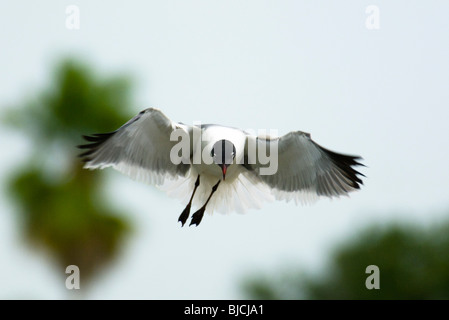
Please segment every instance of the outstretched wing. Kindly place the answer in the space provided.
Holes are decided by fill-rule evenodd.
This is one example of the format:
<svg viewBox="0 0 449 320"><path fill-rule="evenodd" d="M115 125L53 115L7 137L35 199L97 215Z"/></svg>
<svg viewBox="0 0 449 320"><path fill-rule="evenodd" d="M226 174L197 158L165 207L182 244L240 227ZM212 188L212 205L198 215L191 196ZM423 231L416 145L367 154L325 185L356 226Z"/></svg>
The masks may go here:
<svg viewBox="0 0 449 320"><path fill-rule="evenodd" d="M266 150L270 150L270 144L277 144L277 153L269 155L271 161L277 161L277 171L273 174L262 174L261 170L264 166L258 160L253 163L245 163L245 167L256 175L269 186L274 189L277 199L304 201L311 200L317 196L337 197L341 195L346 195L350 192L359 189L363 183L360 176L365 176L353 168L362 165L359 161L362 157L341 154L325 149L313 141L309 134L296 130L276 139L265 139L248 136L247 143L257 140L256 144L258 148L264 143ZM246 155L244 159L256 158ZM247 147L245 152L249 152Z"/></svg>
<svg viewBox="0 0 449 320"><path fill-rule="evenodd" d="M173 130L178 129L184 130L188 135L190 129L188 126L170 121L159 109L151 108L141 111L141 112L117 130L110 133L96 134L83 137L90 143L78 146L80 149L88 149L80 155L85 163L85 168L93 169L111 167L135 179L155 184L161 184L166 177L173 178L186 175L190 168L190 163L184 163L174 164L170 158L170 152L173 147L179 141L170 141L170 136Z"/></svg>

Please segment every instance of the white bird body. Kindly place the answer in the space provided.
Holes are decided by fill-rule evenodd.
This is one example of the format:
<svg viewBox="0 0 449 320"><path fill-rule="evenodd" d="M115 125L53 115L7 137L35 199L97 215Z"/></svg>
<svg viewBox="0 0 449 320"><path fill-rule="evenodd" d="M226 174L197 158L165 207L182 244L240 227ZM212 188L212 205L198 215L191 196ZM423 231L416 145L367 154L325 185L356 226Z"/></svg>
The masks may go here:
<svg viewBox="0 0 449 320"><path fill-rule="evenodd" d="M215 142L221 140L228 140L238 149L236 152L236 158L234 159L234 163L243 163L242 159L244 155L244 147L246 142L247 136L243 131L234 128L214 125L203 125L201 131L201 136L194 140L193 159L199 159L203 160L199 164L194 162L193 160L192 167L196 172L198 174L205 174L218 179L222 179L222 170L213 161L213 159L210 154ZM240 172L237 166L230 166L226 174L226 181L230 183L234 181L238 176Z"/></svg>
<svg viewBox="0 0 449 320"><path fill-rule="evenodd" d="M170 121L159 109L149 108L140 113L114 132L83 137L90 143L78 147L89 150L80 155L86 163L85 168L91 169L112 167L128 175L132 178L145 181L158 186L172 196L180 197L187 205L179 219L184 225L190 213L191 205L201 208L193 214L191 224L200 224L204 211L212 212L217 211L226 213L231 211L244 212L250 208L259 208L264 201L276 199L299 202L316 200L319 196L338 197L360 188L362 181L357 175L364 176L352 167L362 165L357 161L361 157L344 155L330 151L313 142L309 134L299 131L289 133L281 137L257 137L239 129L217 125L197 125L191 126ZM173 152L181 143L171 137L175 132L189 141L181 150L181 158L173 159L179 152ZM271 163L267 163L260 153L265 147L269 148L270 161L275 160L274 171L270 171Z"/></svg>
<svg viewBox="0 0 449 320"><path fill-rule="evenodd" d="M243 163L244 148L247 136L244 132L236 128L221 126L210 124L206 124L198 128L196 134L191 134L193 142L193 150L191 170L187 177L173 180L168 179L158 187L170 196L181 199L184 204L188 203L191 192L194 188L195 181L198 176L201 176L201 182L198 188L196 195L193 199L193 205L199 207L205 203L213 186L222 178L222 170L214 163L210 154L214 143L219 140L225 139L230 141L237 147L236 156L233 163ZM259 209L264 201L270 201L274 200L270 190L264 185L248 177L243 176L239 166L230 165L226 173L226 178L222 180L219 187L207 207L207 212L231 213L233 211L240 213L244 213L249 209L255 208Z"/></svg>

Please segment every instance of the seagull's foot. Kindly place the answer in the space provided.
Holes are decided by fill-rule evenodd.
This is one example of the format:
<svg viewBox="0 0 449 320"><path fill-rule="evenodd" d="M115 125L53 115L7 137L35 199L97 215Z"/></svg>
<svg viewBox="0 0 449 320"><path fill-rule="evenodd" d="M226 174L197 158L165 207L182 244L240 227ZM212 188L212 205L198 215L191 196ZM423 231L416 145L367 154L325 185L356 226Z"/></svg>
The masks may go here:
<svg viewBox="0 0 449 320"><path fill-rule="evenodd" d="M203 217L205 210L206 207L204 206L202 207L192 215L192 217L191 222L189 226L193 225L194 223L197 227L199 225Z"/></svg>
<svg viewBox="0 0 449 320"><path fill-rule="evenodd" d="M183 211L179 217L178 222L181 222L182 224L182 226L184 226L190 214L191 204L190 202Z"/></svg>

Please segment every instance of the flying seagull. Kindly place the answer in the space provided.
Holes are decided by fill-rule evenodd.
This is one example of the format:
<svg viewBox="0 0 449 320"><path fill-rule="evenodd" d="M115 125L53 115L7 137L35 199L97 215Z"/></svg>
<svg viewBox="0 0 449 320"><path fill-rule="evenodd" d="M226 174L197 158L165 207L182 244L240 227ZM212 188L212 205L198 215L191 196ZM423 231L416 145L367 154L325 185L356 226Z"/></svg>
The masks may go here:
<svg viewBox="0 0 449 320"><path fill-rule="evenodd" d="M345 195L360 188L363 183L361 179L364 175L353 168L357 166L364 166L359 161L361 157L341 154L325 149L312 140L310 134L299 131L292 132L280 137L256 136L236 128L217 125L186 125L180 122L173 122L158 109L150 108L142 111L114 132L83 136L89 143L77 147L85 150L80 156L85 163L84 167L90 169L112 167L134 179L157 185L170 195L183 198L186 205L178 220L183 227L189 217L192 205L199 208L192 216L190 225L199 225L207 208L209 213L215 211L228 212L232 211L243 212L250 208L259 208L264 200L293 200L297 203L310 202L321 196L330 198Z"/></svg>

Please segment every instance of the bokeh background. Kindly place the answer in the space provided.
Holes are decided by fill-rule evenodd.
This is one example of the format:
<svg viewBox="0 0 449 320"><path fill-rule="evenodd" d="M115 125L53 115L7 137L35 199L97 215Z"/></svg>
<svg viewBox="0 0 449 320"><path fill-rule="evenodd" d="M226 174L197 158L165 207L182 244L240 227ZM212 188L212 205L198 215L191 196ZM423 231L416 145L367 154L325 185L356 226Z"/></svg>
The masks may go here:
<svg viewBox="0 0 449 320"><path fill-rule="evenodd" d="M449 77L449 3L441 1L234 1L55 1L33 2L23 0L0 3L0 149L0 299L449 299L449 131L448 127ZM181 227L177 220L183 206L154 187L135 182L110 169L96 172L83 170L77 156L82 134L112 131L141 110L151 106L160 108L173 121L215 123L249 129L277 129L281 135L297 129L311 133L314 140L331 150L364 156L365 184L361 191L340 199L323 199L310 206L297 206L292 203L274 202L247 213L206 216L199 228ZM81 290L66 290L65 267L72 264L80 266ZM366 290L366 266L377 265L380 271L380 290ZM377 7L380 29L367 28L370 4ZM73 11L65 11L72 4L79 10L79 28L73 29Z"/></svg>

